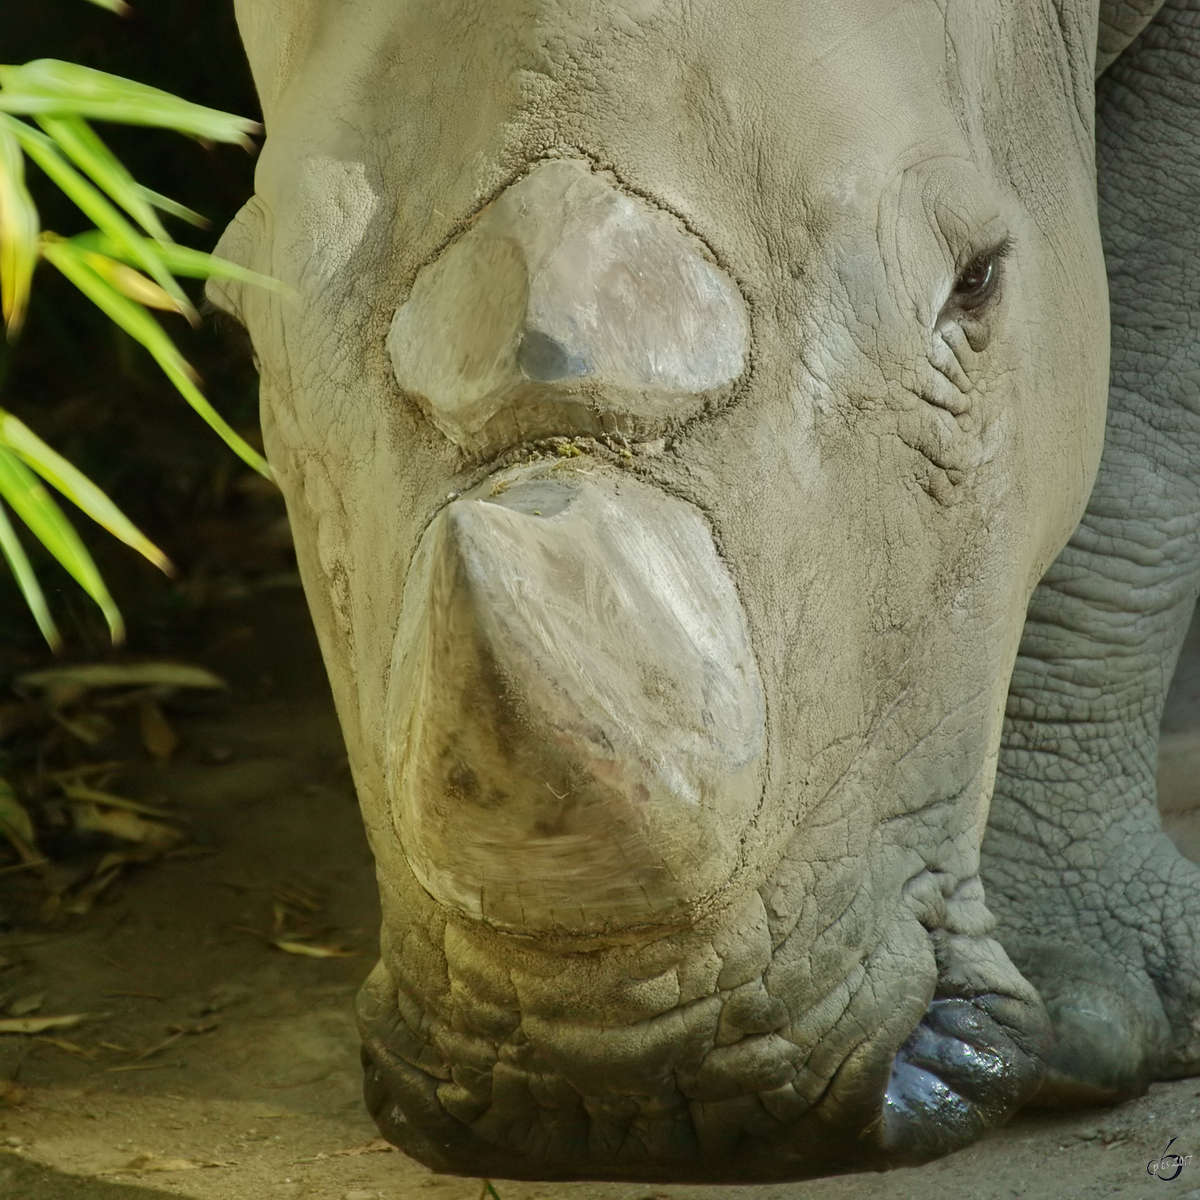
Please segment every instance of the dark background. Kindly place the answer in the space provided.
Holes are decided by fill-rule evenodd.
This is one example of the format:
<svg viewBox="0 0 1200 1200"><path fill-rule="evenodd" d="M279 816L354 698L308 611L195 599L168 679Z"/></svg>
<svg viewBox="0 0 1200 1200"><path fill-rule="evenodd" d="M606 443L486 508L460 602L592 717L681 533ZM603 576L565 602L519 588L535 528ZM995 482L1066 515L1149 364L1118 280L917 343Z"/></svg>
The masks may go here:
<svg viewBox="0 0 1200 1200"><path fill-rule="evenodd" d="M16 344L0 344L0 401L98 483L173 560L179 572L171 582L64 502L64 509L91 549L129 625L125 654L174 652L187 643L213 594L238 577L251 578L289 567L281 503L192 412L146 352L43 263L36 274L29 320ZM228 0L135 0L134 13L124 19L82 0L0 0L0 62L20 63L39 58L61 58L135 79L213 107L258 119L261 115ZM205 231L167 217L168 228L180 242L208 251L253 189L254 157L236 146L204 147L186 137L163 131L98 123L97 130L141 182L194 208L212 221ZM195 332L180 317L164 316L164 324L204 380L204 391L220 412L254 444L259 444L256 379L244 336L226 319L210 315ZM66 659L103 659L113 653L98 609L34 541L25 539L67 644ZM48 655L5 566L0 562L0 675L44 659ZM70 236L91 223L29 163L29 182L46 228ZM196 301L202 300L198 282L184 281Z"/></svg>

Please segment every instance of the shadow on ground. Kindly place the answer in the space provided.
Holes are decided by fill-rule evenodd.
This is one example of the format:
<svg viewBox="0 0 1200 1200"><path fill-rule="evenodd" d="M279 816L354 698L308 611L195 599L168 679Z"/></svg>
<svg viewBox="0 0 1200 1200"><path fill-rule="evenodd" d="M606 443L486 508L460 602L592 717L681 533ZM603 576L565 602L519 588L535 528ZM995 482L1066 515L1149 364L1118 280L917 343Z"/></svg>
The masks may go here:
<svg viewBox="0 0 1200 1200"><path fill-rule="evenodd" d="M378 917L373 871L332 707L301 595L295 589L257 592L226 602L196 656L234 685L224 697L171 711L182 745L170 764L136 763L122 780L129 793L170 809L190 831L192 855L156 862L127 877L87 915L48 926L24 920L0 936L0 1010L32 1004L38 1016L88 1014L77 1025L36 1036L0 1036L0 1195L7 1200L115 1200L172 1196L211 1200L307 1197L317 1200L478 1200L483 1182L435 1175L379 1142L362 1106L352 998L373 962ZM756 1188L494 1183L501 1200L907 1200L1187 1196L1200 1186L1200 1165L1190 1164L1169 1184L1148 1175L1147 1165L1173 1136L1179 1153L1200 1152L1200 1081L1180 1081L1124 1106L1064 1116L1030 1113L968 1150L922 1169ZM1168 821L1188 849L1200 792L1200 631L1193 631L1168 709L1163 769ZM316 958L284 952L275 945L281 903L288 919L304 919L310 943L349 950L352 956ZM0 910L26 911L33 881L18 872L0 877Z"/></svg>

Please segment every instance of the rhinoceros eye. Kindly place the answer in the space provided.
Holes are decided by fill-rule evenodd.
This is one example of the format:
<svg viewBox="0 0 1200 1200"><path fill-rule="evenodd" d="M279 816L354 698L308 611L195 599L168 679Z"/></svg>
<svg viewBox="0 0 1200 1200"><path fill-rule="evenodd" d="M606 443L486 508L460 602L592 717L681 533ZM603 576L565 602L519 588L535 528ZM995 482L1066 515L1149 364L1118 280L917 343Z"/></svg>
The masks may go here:
<svg viewBox="0 0 1200 1200"><path fill-rule="evenodd" d="M998 292L1002 274L1002 263L1010 249L1010 242L1006 242L978 256L959 274L954 283L951 300L955 307L962 311L972 312L979 309L989 302Z"/></svg>

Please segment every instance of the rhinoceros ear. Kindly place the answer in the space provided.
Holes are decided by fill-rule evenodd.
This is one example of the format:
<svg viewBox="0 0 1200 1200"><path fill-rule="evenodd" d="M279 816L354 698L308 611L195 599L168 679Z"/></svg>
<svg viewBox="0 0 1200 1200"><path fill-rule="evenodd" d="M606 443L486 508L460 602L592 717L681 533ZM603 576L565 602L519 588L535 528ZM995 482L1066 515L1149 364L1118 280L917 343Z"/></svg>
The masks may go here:
<svg viewBox="0 0 1200 1200"><path fill-rule="evenodd" d="M286 86L291 74L302 60L313 30L315 20L314 5L307 0L234 0L238 25L262 105L266 126L269 133L275 103Z"/></svg>
<svg viewBox="0 0 1200 1200"><path fill-rule="evenodd" d="M1096 75L1100 75L1138 35L1163 5L1164 0L1101 0L1097 42Z"/></svg>

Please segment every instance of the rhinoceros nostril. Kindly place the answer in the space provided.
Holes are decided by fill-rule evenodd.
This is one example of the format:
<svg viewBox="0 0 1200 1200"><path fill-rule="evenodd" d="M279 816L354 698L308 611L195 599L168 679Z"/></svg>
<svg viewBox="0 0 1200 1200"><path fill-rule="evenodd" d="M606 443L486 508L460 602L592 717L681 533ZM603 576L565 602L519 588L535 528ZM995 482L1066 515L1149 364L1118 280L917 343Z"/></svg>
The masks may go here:
<svg viewBox="0 0 1200 1200"><path fill-rule="evenodd" d="M410 295L395 314L387 342L396 378L450 439L468 444L492 422L511 418L524 435L564 431L564 423L597 420L604 412L620 419L621 427L647 430L692 414L711 393L734 382L745 368L748 340L746 308L734 281L709 259L702 243L661 210L624 192L580 162L545 162L499 196L457 241L418 273Z"/></svg>
<svg viewBox="0 0 1200 1200"><path fill-rule="evenodd" d="M740 602L698 511L629 478L610 479L593 469L577 476L535 465L498 495L455 501L436 518L422 542L406 587L390 685L389 786L404 853L425 890L453 911L515 931L590 935L688 922L730 880L759 802L764 716L762 692Z"/></svg>

